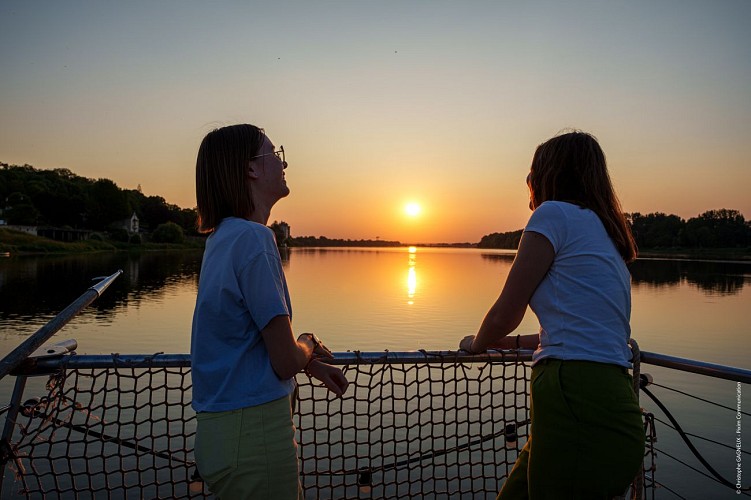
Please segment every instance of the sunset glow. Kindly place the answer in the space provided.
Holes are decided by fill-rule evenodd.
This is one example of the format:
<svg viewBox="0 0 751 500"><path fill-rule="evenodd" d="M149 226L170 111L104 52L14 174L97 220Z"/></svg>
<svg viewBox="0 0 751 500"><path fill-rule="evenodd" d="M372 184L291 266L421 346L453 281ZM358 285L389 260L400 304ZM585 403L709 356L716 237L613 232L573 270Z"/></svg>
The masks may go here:
<svg viewBox="0 0 751 500"><path fill-rule="evenodd" d="M413 217L414 217L418 216L421 212L421 206L416 202L410 202L405 205L405 212L408 216Z"/></svg>
<svg viewBox="0 0 751 500"><path fill-rule="evenodd" d="M0 93L0 163L66 170L89 179L109 178L122 189L137 190L183 208L195 208L195 164L199 143L210 130L230 124L250 123L263 127L275 145L284 145L289 165L284 177L292 193L274 206L269 219L289 223L292 236L391 240L406 244L478 242L485 234L521 230L530 216L525 178L536 146L563 130L574 127L595 134L602 146L624 211L674 214L685 219L719 208L735 209L751 219L749 125L751 121L751 51L746 20L751 18L751 2L740 0L717 2L639 2L555 2L401 3L233 2L223 6L189 2L176 23L173 4L166 2L121 2L106 6L75 2L26 2L11 0L0 3L0 66L4 75ZM212 33L204 41L194 33Z"/></svg>

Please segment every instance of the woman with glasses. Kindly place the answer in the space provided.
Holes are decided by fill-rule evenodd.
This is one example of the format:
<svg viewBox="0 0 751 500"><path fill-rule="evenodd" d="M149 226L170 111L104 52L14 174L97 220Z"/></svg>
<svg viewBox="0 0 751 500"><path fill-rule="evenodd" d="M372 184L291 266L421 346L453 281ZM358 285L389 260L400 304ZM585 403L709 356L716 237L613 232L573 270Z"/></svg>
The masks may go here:
<svg viewBox="0 0 751 500"><path fill-rule="evenodd" d="M304 333L295 339L291 326L292 311L287 286L273 232L267 225L273 204L290 193L285 178L286 163L282 146L276 149L263 130L252 125L244 124L220 128L207 134L199 148L196 166L196 187L199 230L208 234L202 264L192 327L191 348L193 407L197 415L195 454L199 473L215 496L222 499L261 498L302 499L291 405L294 399L294 375L303 370L340 397L346 390L348 383L341 370L318 360L332 355L314 334Z"/></svg>
<svg viewBox="0 0 751 500"><path fill-rule="evenodd" d="M463 338L459 348L475 353L493 349L534 348L530 393L530 436L497 498L501 499L608 499L623 493L642 466L645 439L640 410L628 371L630 364L630 274L625 264L636 259L636 246L610 180L603 151L594 137L578 131L554 137L536 148L527 180L533 213L524 230L515 259L500 296L484 318L477 335ZM541 322L539 335L507 336L521 323L528 304Z"/></svg>

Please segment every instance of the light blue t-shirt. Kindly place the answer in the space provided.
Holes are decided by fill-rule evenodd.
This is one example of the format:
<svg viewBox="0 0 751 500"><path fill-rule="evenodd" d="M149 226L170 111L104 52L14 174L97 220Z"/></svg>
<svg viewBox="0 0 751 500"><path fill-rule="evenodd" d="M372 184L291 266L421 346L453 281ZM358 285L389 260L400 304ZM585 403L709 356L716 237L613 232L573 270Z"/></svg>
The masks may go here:
<svg viewBox="0 0 751 500"><path fill-rule="evenodd" d="M630 367L631 351L627 344L630 337L631 290L629 272L622 258L599 218L593 211L566 202L548 201L541 204L532 215L524 231L540 233L549 240L555 251L555 258L549 270L530 300L530 306L540 321L540 344L533 356L534 363L547 357L565 360L588 360Z"/></svg>
<svg viewBox="0 0 751 500"><path fill-rule="evenodd" d="M223 220L207 240L200 273L197 299L192 323L191 354L193 390L192 406L196 412L210 412L225 411L258 405L289 395L294 387L294 380L281 380L273 370L261 331L275 316L284 315L291 316L291 306L286 282L272 230L260 224L231 216Z"/></svg>

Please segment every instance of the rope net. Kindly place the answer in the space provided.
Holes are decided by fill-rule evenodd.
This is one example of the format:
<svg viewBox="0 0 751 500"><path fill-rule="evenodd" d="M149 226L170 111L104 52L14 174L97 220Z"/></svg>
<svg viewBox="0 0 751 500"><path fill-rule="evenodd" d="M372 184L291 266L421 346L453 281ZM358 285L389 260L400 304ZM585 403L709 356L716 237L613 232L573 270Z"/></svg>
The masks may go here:
<svg viewBox="0 0 751 500"><path fill-rule="evenodd" d="M494 499L528 436L528 382L531 368L514 354L493 357L477 356L470 361L459 361L455 353L421 353L415 361L395 361L388 351L381 356L363 357L358 353L341 363L350 386L343 399L332 395L316 381L299 374L295 418L302 482L306 498L442 498L459 495ZM85 357L110 360L108 367L87 368L81 363L66 363L77 355L61 360L59 370L48 379L46 396L26 401L16 419L10 443L5 443L5 458L13 474L6 474L3 492L26 497L202 498L211 496L197 475L193 455L196 417L190 405L192 387L188 356L179 365L161 366L157 355L132 364L115 355Z"/></svg>
<svg viewBox="0 0 751 500"><path fill-rule="evenodd" d="M66 369L49 378L47 396L26 401L18 417L10 466L15 472L17 494L30 497L49 496L55 498L91 497L128 498L179 498L189 496L189 481L194 469L192 454L195 431L194 413L190 407L190 380L188 368L142 368L114 367L106 369Z"/></svg>
<svg viewBox="0 0 751 500"><path fill-rule="evenodd" d="M382 362L363 362L343 367L351 385L343 399L332 397L325 389L301 380L298 398L298 443L302 466L301 476L305 491L315 491L315 498L360 498L371 494L373 498L443 497L456 494L496 497L502 480L508 475L527 434L528 404L526 389L529 366L520 362L486 362L471 364L453 362L450 358L443 358L436 363L386 364Z"/></svg>

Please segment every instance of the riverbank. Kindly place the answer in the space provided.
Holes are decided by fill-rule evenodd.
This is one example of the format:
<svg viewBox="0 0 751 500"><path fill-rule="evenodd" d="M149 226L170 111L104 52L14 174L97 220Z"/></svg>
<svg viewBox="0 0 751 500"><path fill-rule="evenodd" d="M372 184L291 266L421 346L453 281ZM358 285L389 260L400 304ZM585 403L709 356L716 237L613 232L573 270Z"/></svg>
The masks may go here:
<svg viewBox="0 0 751 500"><path fill-rule="evenodd" d="M199 250L203 248L205 240L201 238L186 238L186 242L179 244L146 242L138 244L103 240L91 239L74 242L61 242L42 237L36 236L18 231L0 228L0 256L9 257L23 255L53 255L106 252L131 251L180 250Z"/></svg>
<svg viewBox="0 0 751 500"><path fill-rule="evenodd" d="M184 250L199 250L204 247L205 239L198 237L186 237L186 242L179 244L144 242L139 244L119 242L108 240L103 241L92 239L76 242L61 242L16 231L0 228L0 256L90 253L101 252L134 251ZM656 258L698 260L743 261L751 261L751 248L696 248L645 248L639 250L639 258L650 259ZM325 241L318 241L316 247L333 247L352 246L371 247L394 246L410 246L397 242L377 242L381 244L367 245L363 241L341 240L329 240L335 243L329 244ZM474 247L469 243L461 244L441 244L419 245L442 248L454 247L465 248ZM292 247L308 247L314 245L296 245Z"/></svg>

